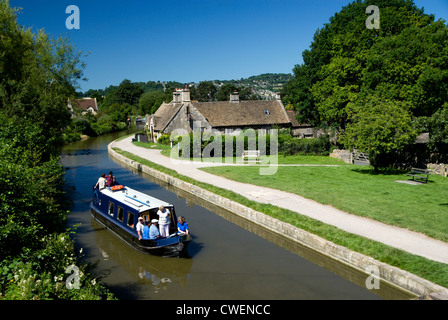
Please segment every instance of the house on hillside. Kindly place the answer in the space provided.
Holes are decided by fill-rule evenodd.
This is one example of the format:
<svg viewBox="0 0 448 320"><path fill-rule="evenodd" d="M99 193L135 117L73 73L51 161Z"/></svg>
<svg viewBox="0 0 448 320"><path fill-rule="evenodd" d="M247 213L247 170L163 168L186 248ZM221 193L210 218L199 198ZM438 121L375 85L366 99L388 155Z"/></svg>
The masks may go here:
<svg viewBox="0 0 448 320"><path fill-rule="evenodd" d="M146 127L150 133L151 138L154 142L163 134L169 134L176 130L184 130L184 132L191 132L196 128L202 132L211 132L226 135L238 135L241 131L249 128L266 132L274 128L281 129L292 127L291 120L283 105L279 95L277 95L276 100L266 100L244 101L240 100L238 92L231 93L229 101L198 102L190 100L190 90L187 88L178 90L173 93L173 100L169 103L163 103L154 115L148 115L146 121Z"/></svg>
<svg viewBox="0 0 448 320"><path fill-rule="evenodd" d="M81 99L75 99L72 104L69 98L68 101L68 107L72 116L74 115L74 111L75 109L80 110L82 114L87 114L85 113L89 112L95 116L98 112L98 108L97 99L95 98L83 98Z"/></svg>

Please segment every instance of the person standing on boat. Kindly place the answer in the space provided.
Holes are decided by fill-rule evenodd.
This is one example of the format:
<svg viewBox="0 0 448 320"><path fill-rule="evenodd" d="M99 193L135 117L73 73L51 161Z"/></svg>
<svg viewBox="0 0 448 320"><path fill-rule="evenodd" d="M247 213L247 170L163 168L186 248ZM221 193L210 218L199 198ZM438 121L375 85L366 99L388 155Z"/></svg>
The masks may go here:
<svg viewBox="0 0 448 320"><path fill-rule="evenodd" d="M120 184L116 181L115 175L114 177L113 175L112 181L110 186L113 187L111 186L116 186Z"/></svg>
<svg viewBox="0 0 448 320"><path fill-rule="evenodd" d="M106 185L107 187L111 187L112 185L113 180L114 178L112 170L111 172L110 170L109 175L105 176L106 180Z"/></svg>
<svg viewBox="0 0 448 320"><path fill-rule="evenodd" d="M139 217L138 220L138 224L137 222L136 229L138 234L139 240L142 240L143 234L143 230L144 226L143 221L143 217Z"/></svg>
<svg viewBox="0 0 448 320"><path fill-rule="evenodd" d="M98 180L94 188L99 188L99 190L102 190L106 188L106 180L104 172Z"/></svg>
<svg viewBox="0 0 448 320"><path fill-rule="evenodd" d="M169 236L170 216L170 212L167 208L166 210L163 205L159 207L159 211L157 213L158 217L159 215L159 219L158 224L159 222L160 235L163 237L167 237Z"/></svg>
<svg viewBox="0 0 448 320"><path fill-rule="evenodd" d="M159 229L157 227L158 220L157 219L153 219L151 222L151 225L149 229L149 238L150 240L154 240L161 237L160 236Z"/></svg>

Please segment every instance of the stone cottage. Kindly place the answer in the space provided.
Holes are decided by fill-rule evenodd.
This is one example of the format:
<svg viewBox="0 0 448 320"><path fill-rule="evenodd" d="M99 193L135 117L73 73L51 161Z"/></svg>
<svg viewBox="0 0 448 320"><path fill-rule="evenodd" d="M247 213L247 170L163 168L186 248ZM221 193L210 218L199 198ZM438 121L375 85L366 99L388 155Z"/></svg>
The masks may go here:
<svg viewBox="0 0 448 320"><path fill-rule="evenodd" d="M152 139L155 141L163 134L169 134L175 130L184 130L184 132L192 132L194 126L204 132L213 132L214 134L231 135L237 135L242 131L249 128L264 131L267 133L272 129L292 128L291 120L284 107L279 95L277 95L276 100L266 100L244 101L240 100L238 92L231 93L229 101L198 102L190 100L190 91L187 87L184 89L176 90L173 94L173 100L169 103L163 103L154 115L147 116L146 125Z"/></svg>

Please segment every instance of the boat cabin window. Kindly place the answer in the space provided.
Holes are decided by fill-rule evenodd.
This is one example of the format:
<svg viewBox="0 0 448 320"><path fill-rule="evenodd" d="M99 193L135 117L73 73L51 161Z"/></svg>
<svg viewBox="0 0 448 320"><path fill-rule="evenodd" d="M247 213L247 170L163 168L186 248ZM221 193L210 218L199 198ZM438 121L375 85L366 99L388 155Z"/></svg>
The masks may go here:
<svg viewBox="0 0 448 320"><path fill-rule="evenodd" d="M124 211L123 208L119 207L118 211L117 218L119 221L123 222Z"/></svg>
<svg viewBox="0 0 448 320"><path fill-rule="evenodd" d="M110 216L114 216L114 204L113 202L109 202L109 206L108 213Z"/></svg>
<svg viewBox="0 0 448 320"><path fill-rule="evenodd" d="M120 221L123 221L124 209L122 207L118 206L118 212L117 216Z"/></svg>
<svg viewBox="0 0 448 320"><path fill-rule="evenodd" d="M128 214L127 225L132 228L134 227L134 214L130 212L128 212Z"/></svg>

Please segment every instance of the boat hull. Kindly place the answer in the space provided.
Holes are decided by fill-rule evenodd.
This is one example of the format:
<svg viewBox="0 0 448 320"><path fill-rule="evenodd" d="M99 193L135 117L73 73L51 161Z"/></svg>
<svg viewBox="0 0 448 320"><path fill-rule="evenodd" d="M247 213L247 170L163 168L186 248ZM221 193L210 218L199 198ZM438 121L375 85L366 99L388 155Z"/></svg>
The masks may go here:
<svg viewBox="0 0 448 320"><path fill-rule="evenodd" d="M124 229L121 225L113 221L105 215L92 204L90 206L90 210L92 218L116 235L120 239L135 249L143 253L165 257L188 257L187 247L191 240L191 237L175 236L158 240L140 240L133 234Z"/></svg>

